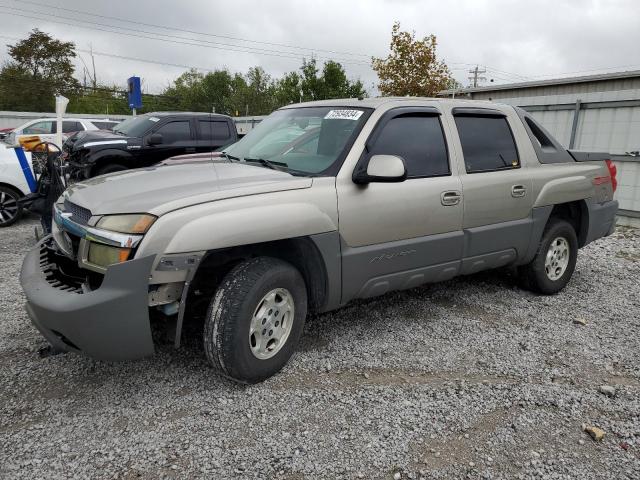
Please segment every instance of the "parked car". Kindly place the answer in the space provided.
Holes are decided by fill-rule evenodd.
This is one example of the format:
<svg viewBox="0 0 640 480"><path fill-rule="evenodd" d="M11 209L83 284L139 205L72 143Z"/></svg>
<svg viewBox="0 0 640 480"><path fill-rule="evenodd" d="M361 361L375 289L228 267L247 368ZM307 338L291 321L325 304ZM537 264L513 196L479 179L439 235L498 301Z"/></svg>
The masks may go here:
<svg viewBox="0 0 640 480"><path fill-rule="evenodd" d="M88 178L98 175L134 168L147 167L173 156L192 153L210 152L222 146L230 144L237 140L237 134L233 120L227 116L203 113L173 112L155 112L128 119L116 126L112 132L82 132L69 138L63 146L63 155L80 178Z"/></svg>
<svg viewBox="0 0 640 480"><path fill-rule="evenodd" d="M0 141L4 140L8 134L12 131L13 131L13 128L4 128L0 129Z"/></svg>
<svg viewBox="0 0 640 480"><path fill-rule="evenodd" d="M195 161L103 176L72 185L56 203L53 235L40 242L25 258L20 277L33 323L55 348L106 360L134 359L154 353L149 320L150 308L176 319L175 344L180 345L184 318L202 313L204 350L210 363L220 374L245 384L261 381L281 370L294 352L308 312L326 312L356 300L498 267L516 267L524 283L535 292L552 295L563 289L573 275L579 248L614 232L616 171L606 154L567 151L525 111L508 105L446 99L381 98L360 100L332 100L287 106L275 112L213 162ZM316 138L313 148L286 148L296 140Z"/></svg>
<svg viewBox="0 0 640 480"><path fill-rule="evenodd" d="M40 119L32 120L12 130L3 140L7 145L14 146L20 144L20 138L25 137L37 136L43 141L55 142L57 130L57 123L55 118L42 118ZM74 132L93 131L112 128L120 122L107 119L101 120L77 118L64 118L62 126L62 133L66 136Z"/></svg>
<svg viewBox="0 0 640 480"><path fill-rule="evenodd" d="M16 149L0 144L0 227L6 227L15 223L21 216L22 210L18 200L30 192L26 179L21 167ZM24 152L25 157L31 169L31 152Z"/></svg>

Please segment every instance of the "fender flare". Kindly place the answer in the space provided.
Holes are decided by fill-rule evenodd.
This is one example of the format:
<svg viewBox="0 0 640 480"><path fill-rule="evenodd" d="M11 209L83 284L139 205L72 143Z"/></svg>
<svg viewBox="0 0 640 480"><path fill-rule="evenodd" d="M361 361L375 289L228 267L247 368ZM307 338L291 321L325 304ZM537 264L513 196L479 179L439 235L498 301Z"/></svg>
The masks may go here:
<svg viewBox="0 0 640 480"><path fill-rule="evenodd" d="M583 175L558 178L546 182L540 191L534 203L533 208L537 207L552 206L582 200L593 197L595 193L591 179Z"/></svg>
<svg viewBox="0 0 640 480"><path fill-rule="evenodd" d="M94 169L100 161L106 158L112 158L122 160L125 165L134 157L129 152L118 149L110 148L100 150L94 153L90 153L86 158L87 167Z"/></svg>

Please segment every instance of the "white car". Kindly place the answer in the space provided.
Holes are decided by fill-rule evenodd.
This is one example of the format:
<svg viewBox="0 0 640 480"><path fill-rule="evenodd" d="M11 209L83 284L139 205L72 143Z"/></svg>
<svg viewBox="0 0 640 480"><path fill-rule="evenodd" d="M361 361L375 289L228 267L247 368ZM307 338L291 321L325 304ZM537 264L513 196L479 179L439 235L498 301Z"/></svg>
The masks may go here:
<svg viewBox="0 0 640 480"><path fill-rule="evenodd" d="M0 144L0 227L5 227L14 223L20 218L21 210L18 200L25 195L31 192L20 163L19 158L20 152L13 148ZM21 150L24 154L33 176L33 168L31 162L31 152Z"/></svg>
<svg viewBox="0 0 640 480"><path fill-rule="evenodd" d="M20 138L24 137L39 136L41 141L55 142L55 138L57 130L56 118L40 118L28 122L16 128L4 138L4 142L9 145L13 146L19 144ZM102 119L63 118L62 131L63 135L86 130L110 130L120 122L114 120Z"/></svg>

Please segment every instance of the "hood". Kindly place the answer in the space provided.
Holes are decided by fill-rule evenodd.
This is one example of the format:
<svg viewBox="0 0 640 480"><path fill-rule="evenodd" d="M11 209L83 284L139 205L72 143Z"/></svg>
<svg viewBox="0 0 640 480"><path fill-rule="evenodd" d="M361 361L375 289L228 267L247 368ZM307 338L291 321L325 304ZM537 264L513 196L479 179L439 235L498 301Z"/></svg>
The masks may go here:
<svg viewBox="0 0 640 480"><path fill-rule="evenodd" d="M125 171L97 177L72 185L64 194L71 202L88 209L95 215L125 213L150 213L158 216L173 210L197 204L234 197L305 188L309 188L313 181L309 178L292 176L288 173L251 165L225 162L215 163L213 161L161 166Z"/></svg>
<svg viewBox="0 0 640 480"><path fill-rule="evenodd" d="M75 148L88 148L104 146L116 146L121 143L124 147L132 138L109 131L101 130L90 130L79 132L69 137L65 143L72 146Z"/></svg>

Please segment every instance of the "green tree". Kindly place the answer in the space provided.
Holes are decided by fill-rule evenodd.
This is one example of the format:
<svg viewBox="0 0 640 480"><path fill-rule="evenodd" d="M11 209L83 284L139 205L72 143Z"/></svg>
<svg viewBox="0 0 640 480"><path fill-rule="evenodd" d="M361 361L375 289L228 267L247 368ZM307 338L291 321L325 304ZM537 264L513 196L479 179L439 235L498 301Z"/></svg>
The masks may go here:
<svg viewBox="0 0 640 480"><path fill-rule="evenodd" d="M279 106L283 106L301 101L301 83L302 79L301 75L296 72L291 72L275 82L274 89L274 96L275 104Z"/></svg>
<svg viewBox="0 0 640 480"><path fill-rule="evenodd" d="M340 64L334 61L328 60L324 65L321 80L321 96L323 99L344 98L357 98L367 95L361 80L353 82L349 81L344 70Z"/></svg>
<svg viewBox="0 0 640 480"><path fill-rule="evenodd" d="M176 100L176 106L178 110L193 111L199 111L206 107L207 104L205 90L203 85L204 75L194 69L185 72L178 77L169 88L165 89L162 95L168 97L174 97Z"/></svg>
<svg viewBox="0 0 640 480"><path fill-rule="evenodd" d="M102 114L106 116L110 114L130 114L131 112L128 105L126 92L122 91L116 85L108 86L98 84L96 88L89 88L83 89L78 93L71 96L67 108L67 112L72 113L79 113Z"/></svg>
<svg viewBox="0 0 640 480"><path fill-rule="evenodd" d="M301 73L291 72L276 83L275 90L275 95L279 106L297 102L338 98L355 98L365 96L366 92L361 81L350 81L340 63L330 60L325 62L321 73L315 59L304 60L300 69Z"/></svg>
<svg viewBox="0 0 640 480"><path fill-rule="evenodd" d="M434 96L438 92L448 87L452 79L450 71L444 61L438 61L436 55L437 42L435 35L429 35L421 40L417 40L414 33L400 31L400 22L395 22L392 28L391 52L386 59L372 58L372 67L377 73L380 80L378 87L382 95L411 96Z"/></svg>
<svg viewBox="0 0 640 480"><path fill-rule="evenodd" d="M9 54L12 59L4 65L0 71L0 108L39 111L53 110L55 105L54 94L62 94L69 97L77 93L80 86L78 81L73 77L74 71L72 59L76 57L75 48L73 42L63 42L55 39L48 34L35 28L26 39L19 41L13 45L7 45Z"/></svg>
<svg viewBox="0 0 640 480"><path fill-rule="evenodd" d="M203 79L203 88L207 103L206 107L208 112L214 110L216 113L231 114L232 110L230 98L232 94L232 75L226 70L216 70L205 75Z"/></svg>

